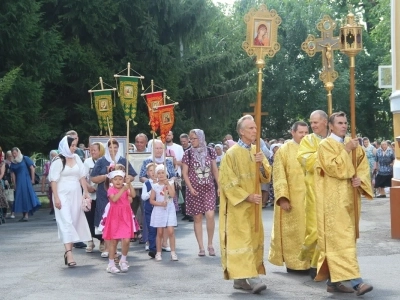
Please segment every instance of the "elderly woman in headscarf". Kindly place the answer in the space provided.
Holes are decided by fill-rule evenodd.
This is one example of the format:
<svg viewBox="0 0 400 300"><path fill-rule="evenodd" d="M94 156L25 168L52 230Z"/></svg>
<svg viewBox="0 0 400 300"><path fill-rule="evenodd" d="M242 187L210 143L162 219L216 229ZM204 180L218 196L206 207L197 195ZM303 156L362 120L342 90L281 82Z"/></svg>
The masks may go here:
<svg viewBox="0 0 400 300"><path fill-rule="evenodd" d="M50 166L49 176L49 180L51 184L53 195L53 201L58 230L58 235L65 247L64 262L68 267L75 267L76 263L72 255L73 243L91 240L90 232L82 207L83 199L90 199L85 178L85 169L83 163L80 158L75 152L77 145L77 140L69 136L66 136L60 141L58 150L59 154L58 157L54 158Z"/></svg>
<svg viewBox="0 0 400 300"><path fill-rule="evenodd" d="M270 150L270 156L268 157L269 163L273 169L274 156L275 154L279 149L279 148L283 145L279 143L275 143L271 145ZM274 205L275 200L274 193L273 182L273 178L271 174L271 180L269 185L269 189L268 202L271 204L269 205Z"/></svg>
<svg viewBox="0 0 400 300"><path fill-rule="evenodd" d="M223 149L223 145L221 144L216 144L214 149L215 149L217 157L216 155L216 163L219 170L219 168L220 164L225 153L224 153Z"/></svg>
<svg viewBox="0 0 400 300"><path fill-rule="evenodd" d="M22 155L20 150L16 147L12 148L12 153L13 159L10 168L11 173L12 181L15 187L15 196L14 201L13 212L18 213L23 213L23 217L19 221L24 222L28 221L28 214L31 214L41 206L39 200L34 191L33 186L35 182L35 166L32 160L28 157Z"/></svg>
<svg viewBox="0 0 400 300"><path fill-rule="evenodd" d="M152 154L145 160L144 160L139 174L140 180L143 184L147 180L146 167L149 163L164 164L164 160L166 162L167 172L169 180L170 179L174 179L175 175L175 171L174 164L172 160L168 159L165 160L165 155L164 153L165 147L161 140L154 139L149 141L147 146L148 150Z"/></svg>
<svg viewBox="0 0 400 300"><path fill-rule="evenodd" d="M105 147L105 155L97 160L92 171L90 175L90 179L93 183L97 184L96 195L96 205L94 219L94 226L98 227L102 218L105 208L109 201L107 195L107 191L104 184L107 178L108 170L110 165L123 164L121 165L126 166L126 158L122 157L118 152L120 146L118 141L115 139L110 139L107 143L107 147ZM131 182L133 182L134 178L137 174L130 163L128 163L128 175L130 178ZM108 257L108 252L107 241L102 245L100 245L100 251L102 251L101 257L106 258Z"/></svg>
<svg viewBox="0 0 400 300"><path fill-rule="evenodd" d="M213 247L213 238L215 226L214 213L216 202L216 189L215 184L218 184L218 170L216 162L216 154L215 150L206 146L205 136L203 130L197 129L192 129L189 135L192 147L185 151L182 161L182 174L187 187L186 192L186 213L193 216L194 220L194 231L199 247L199 256L205 256L205 250L203 242L202 222L203 218L203 214L205 214L208 239L208 252L210 256L215 256L215 251Z"/></svg>
<svg viewBox="0 0 400 300"><path fill-rule="evenodd" d="M45 193L45 186L48 175L49 175L50 167L52 161L58 154L57 150L51 150L49 154L49 161L46 161L46 162L43 167L43 171L41 183L41 190L42 194ZM54 214L54 210L52 198L52 191L50 183L48 186L47 195L49 200L50 206L50 214Z"/></svg>

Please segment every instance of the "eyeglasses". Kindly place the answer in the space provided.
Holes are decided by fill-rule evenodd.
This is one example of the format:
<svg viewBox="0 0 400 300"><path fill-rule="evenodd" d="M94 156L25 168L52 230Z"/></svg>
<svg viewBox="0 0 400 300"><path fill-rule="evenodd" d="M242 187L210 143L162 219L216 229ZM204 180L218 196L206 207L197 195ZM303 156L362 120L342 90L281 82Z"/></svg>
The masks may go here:
<svg viewBox="0 0 400 300"><path fill-rule="evenodd" d="M189 138L190 141L199 139L197 138Z"/></svg>

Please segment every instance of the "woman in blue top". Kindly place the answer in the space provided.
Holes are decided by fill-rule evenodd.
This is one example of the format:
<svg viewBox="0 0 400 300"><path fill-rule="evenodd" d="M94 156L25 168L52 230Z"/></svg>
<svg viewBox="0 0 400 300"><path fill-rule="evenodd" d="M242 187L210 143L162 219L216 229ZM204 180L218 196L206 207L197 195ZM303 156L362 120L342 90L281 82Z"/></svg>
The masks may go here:
<svg viewBox="0 0 400 300"><path fill-rule="evenodd" d="M35 182L35 167L33 161L28 157L22 155L20 150L16 146L12 149L12 153L13 159L10 168L13 185L15 186L15 194L13 210L16 213L23 213L23 217L18 221L28 221L28 214L32 215L34 211L38 209L41 205L37 196L33 189L33 185Z"/></svg>
<svg viewBox="0 0 400 300"><path fill-rule="evenodd" d="M121 164L126 167L126 159L118 154L119 145L118 141L114 139L110 139L107 143L107 147L105 147L106 152L104 156L97 160L90 175L90 180L94 183L98 184L96 192L96 206L94 216L94 226L98 227L102 218L102 215L108 202L107 191L104 185L108 172L108 167L112 164ZM133 182L134 178L137 174L130 163L128 163L128 172L131 182ZM108 257L107 243L101 257Z"/></svg>

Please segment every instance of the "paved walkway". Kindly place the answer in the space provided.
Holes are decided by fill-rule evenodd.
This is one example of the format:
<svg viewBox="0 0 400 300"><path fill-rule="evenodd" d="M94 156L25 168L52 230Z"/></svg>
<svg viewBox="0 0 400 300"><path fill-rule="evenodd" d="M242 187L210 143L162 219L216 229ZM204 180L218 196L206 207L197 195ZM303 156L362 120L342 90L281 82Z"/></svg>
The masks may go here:
<svg viewBox="0 0 400 300"><path fill-rule="evenodd" d="M48 209L43 209L38 212L25 224L11 219L6 225L0 225L0 299L83 299L87 300L116 299L275 299L356 299L356 295L328 294L325 289L325 283L312 281L309 276L288 274L285 268L271 265L266 260L267 275L262 277L269 288L260 295L254 295L232 289L232 281L223 281L219 252L218 229L216 227L215 244L218 257L197 257L198 250L191 223L181 220L178 214L179 225L176 230L178 262L170 262L167 252L163 254L163 261L159 262L149 259L142 244L132 243L129 260L131 266L128 273L112 275L105 271L107 260L101 258L97 247L95 253L87 254L84 249L75 249L74 254L78 266L72 269L66 268L63 261L63 246L57 237L56 223L48 213ZM374 285L374 290L360 298L367 299L400 299L400 240L390 239L390 221L389 198L363 202L360 230L361 237L358 243L359 261L363 279ZM265 232L265 261L268 256L269 244L272 221L272 208L263 209L263 216Z"/></svg>

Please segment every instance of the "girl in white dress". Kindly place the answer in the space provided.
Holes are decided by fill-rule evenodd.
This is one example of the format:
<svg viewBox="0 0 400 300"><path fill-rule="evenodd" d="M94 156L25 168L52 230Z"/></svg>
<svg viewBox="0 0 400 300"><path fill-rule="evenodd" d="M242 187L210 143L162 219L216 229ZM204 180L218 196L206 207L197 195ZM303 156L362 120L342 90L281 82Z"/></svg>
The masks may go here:
<svg viewBox="0 0 400 300"><path fill-rule="evenodd" d="M90 199L87 189L87 185L85 177L85 168L81 160L78 155L74 154L77 146L77 140L69 136L65 136L59 143L59 156L54 159L50 166L49 177L53 193L53 200L55 211L55 215L58 228L58 235L64 244L65 248L64 260L67 267L75 267L76 263L73 258L72 251L73 243L83 241L91 240L91 235L85 215L82 209L82 202L83 198ZM82 195L82 188L85 193Z"/></svg>
<svg viewBox="0 0 400 300"><path fill-rule="evenodd" d="M161 247L163 236L163 229L167 227L171 250L171 260L176 261L178 260L175 250L175 243L174 226L177 226L177 220L175 206L173 202L173 198L175 194L174 180L168 181L166 174L164 165L158 165L155 170L156 176L158 182L153 184L153 188L150 195L150 204L154 206L151 216L150 226L157 228L156 247L157 252L155 258L156 261L162 261L161 252Z"/></svg>

